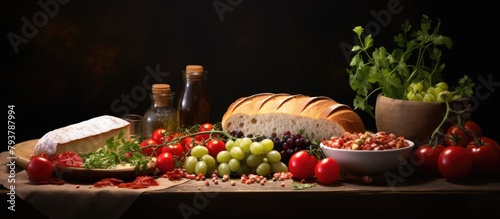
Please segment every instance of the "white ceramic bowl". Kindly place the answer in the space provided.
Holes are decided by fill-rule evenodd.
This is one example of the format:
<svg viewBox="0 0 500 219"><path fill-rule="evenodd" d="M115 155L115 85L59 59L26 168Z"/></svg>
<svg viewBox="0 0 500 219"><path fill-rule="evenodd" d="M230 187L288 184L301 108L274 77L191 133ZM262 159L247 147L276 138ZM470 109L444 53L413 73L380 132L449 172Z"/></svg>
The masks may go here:
<svg viewBox="0 0 500 219"><path fill-rule="evenodd" d="M320 143L320 147L325 155L335 159L343 172L358 175L375 175L382 174L386 171L397 170L399 166L406 162L414 146L414 141L406 140L409 144L409 146L399 149L383 150L354 150L331 148Z"/></svg>

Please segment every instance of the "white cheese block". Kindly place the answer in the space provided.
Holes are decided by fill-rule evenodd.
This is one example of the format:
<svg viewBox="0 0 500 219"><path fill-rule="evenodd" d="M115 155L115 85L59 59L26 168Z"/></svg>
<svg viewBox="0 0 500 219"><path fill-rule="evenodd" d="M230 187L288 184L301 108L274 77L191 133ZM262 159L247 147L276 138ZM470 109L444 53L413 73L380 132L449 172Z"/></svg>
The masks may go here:
<svg viewBox="0 0 500 219"><path fill-rule="evenodd" d="M130 132L130 123L125 120L112 116L104 115L64 127L56 129L47 133L39 139L34 149L34 155L39 155L44 153L50 156L62 153L67 151L71 151L81 153L87 153L96 151L99 148L105 145L106 140L113 136L116 138L123 129L125 139L128 139Z"/></svg>

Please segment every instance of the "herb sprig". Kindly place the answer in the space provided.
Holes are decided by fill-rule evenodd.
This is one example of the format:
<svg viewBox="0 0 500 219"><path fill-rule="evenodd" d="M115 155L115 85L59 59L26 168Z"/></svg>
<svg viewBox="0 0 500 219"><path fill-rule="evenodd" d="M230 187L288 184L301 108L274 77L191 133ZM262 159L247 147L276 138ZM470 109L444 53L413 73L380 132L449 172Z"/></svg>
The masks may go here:
<svg viewBox="0 0 500 219"><path fill-rule="evenodd" d="M143 171L147 169L148 165L151 161L151 157L143 155L140 151L141 150L140 145L134 142L124 139L124 134L123 129L116 138L113 136L107 139L106 140L105 145L94 152L86 153L81 153L80 156L84 159L84 163L83 168L96 169L112 169L116 168L119 164L128 164L135 167L136 172Z"/></svg>
<svg viewBox="0 0 500 219"><path fill-rule="evenodd" d="M359 41L358 44L353 46L352 51L356 52L351 61L348 69L350 86L356 93L353 105L355 109L360 109L374 116L374 107L368 103L369 97L379 92L388 97L398 99L407 99L407 92L409 92L409 86L416 83L422 83L424 90L438 83L443 81L443 72L445 65L442 60L442 46L450 50L453 44L452 39L439 33L441 22L439 19L436 26L432 29L431 24L431 20L428 16L423 15L421 21L420 29L410 32L412 27L407 19L402 25L402 33L397 34L394 38L397 47L390 52L383 46L376 48L370 53L371 50L374 45L374 40L370 34L362 37L364 29L360 26L355 27L353 30L357 35ZM468 97L472 95L472 81L465 75L460 81L453 94L459 94Z"/></svg>

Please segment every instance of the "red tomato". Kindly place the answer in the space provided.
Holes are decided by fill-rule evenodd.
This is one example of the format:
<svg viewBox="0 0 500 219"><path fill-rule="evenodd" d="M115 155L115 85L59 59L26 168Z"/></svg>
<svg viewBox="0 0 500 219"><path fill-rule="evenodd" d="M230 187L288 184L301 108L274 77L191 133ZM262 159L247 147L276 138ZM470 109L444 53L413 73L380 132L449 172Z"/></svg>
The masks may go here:
<svg viewBox="0 0 500 219"><path fill-rule="evenodd" d="M478 141L475 142L479 142L479 145L492 145L496 146L500 151L500 144L499 144L493 139L489 137L483 136L481 137L480 137Z"/></svg>
<svg viewBox="0 0 500 219"><path fill-rule="evenodd" d="M211 139L204 145L206 146L208 150L210 155L215 158L220 151L226 150L225 142L221 139Z"/></svg>
<svg viewBox="0 0 500 219"><path fill-rule="evenodd" d="M209 123L204 123L199 127L198 132L202 132L211 131L214 129L213 124ZM200 135L196 135L195 138L200 141L209 139L210 138L210 134L198 134Z"/></svg>
<svg viewBox="0 0 500 219"><path fill-rule="evenodd" d="M173 133L172 133L168 135L165 137L165 141L170 141L174 139L174 138L181 137L181 134L179 132L175 132Z"/></svg>
<svg viewBox="0 0 500 219"><path fill-rule="evenodd" d="M412 155L411 163L415 166L415 168L425 176L432 177L436 177L441 175L438 168L438 158L440 154L445 148L445 146L441 144L436 145L435 147L431 147L429 144L425 144L416 149Z"/></svg>
<svg viewBox="0 0 500 219"><path fill-rule="evenodd" d="M472 174L480 176L487 176L485 177L493 176L497 176L500 172L500 152L498 144L492 139L484 136L470 142L466 148L469 155L472 159L473 166L472 170Z"/></svg>
<svg viewBox="0 0 500 219"><path fill-rule="evenodd" d="M332 158L323 158L316 164L314 172L317 181L323 184L331 184L337 181L340 176L340 168L336 160Z"/></svg>
<svg viewBox="0 0 500 219"><path fill-rule="evenodd" d="M157 156L156 162L156 166L158 170L162 173L166 173L172 171L176 168L176 165L175 160L172 154L168 152L163 152Z"/></svg>
<svg viewBox="0 0 500 219"><path fill-rule="evenodd" d="M445 148L440 154L438 158L438 167L441 174L445 179L450 180L458 180L466 178L471 173L472 169L472 159L469 155L466 149L460 146L453 146L453 145Z"/></svg>
<svg viewBox="0 0 500 219"><path fill-rule="evenodd" d="M482 130L479 125L475 122L470 120L467 120L462 127L463 131L461 129L459 125L452 125L447 131L445 137L445 144L448 146L454 145L461 146L467 146L467 145L475 136L479 137L483 136L483 134Z"/></svg>
<svg viewBox="0 0 500 219"><path fill-rule="evenodd" d="M151 139L152 139L158 143L158 144L162 144L165 140L168 134L168 131L164 128L157 128L152 134Z"/></svg>
<svg viewBox="0 0 500 219"><path fill-rule="evenodd" d="M289 171L292 175L294 178L301 179L308 179L313 177L315 173L315 169L317 162L318 164L318 159L314 156L310 154L307 150L303 150L295 153L290 157L288 167L289 167Z"/></svg>
<svg viewBox="0 0 500 219"><path fill-rule="evenodd" d="M185 137L181 142L182 146L183 144L184 152L187 153L196 145L200 145L201 143L202 142L197 140L193 137Z"/></svg>
<svg viewBox="0 0 500 219"><path fill-rule="evenodd" d="M156 150L158 149L157 145L158 145L156 141L150 138L143 140L140 145L142 149L141 152L145 155L150 156L154 156L159 155L155 152L160 152Z"/></svg>
<svg viewBox="0 0 500 219"><path fill-rule="evenodd" d="M30 181L34 182L38 182L50 180L52 177L53 172L54 168L52 163L44 156L33 156L30 160L27 167L27 171Z"/></svg>
<svg viewBox="0 0 500 219"><path fill-rule="evenodd" d="M166 146L162 147L162 149L160 153L168 152L172 154L174 156L175 160L180 160L183 158L184 154L184 149L181 143L176 143L178 144L170 144Z"/></svg>

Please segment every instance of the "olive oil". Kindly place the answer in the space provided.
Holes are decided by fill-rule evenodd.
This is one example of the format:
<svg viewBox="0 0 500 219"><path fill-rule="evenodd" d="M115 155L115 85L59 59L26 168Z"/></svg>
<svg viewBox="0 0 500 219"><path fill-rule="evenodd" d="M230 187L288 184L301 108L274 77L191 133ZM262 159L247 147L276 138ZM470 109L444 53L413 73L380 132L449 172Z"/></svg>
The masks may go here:
<svg viewBox="0 0 500 219"><path fill-rule="evenodd" d="M152 134L156 129L160 128L164 128L170 132L174 132L178 130L179 124L177 112L173 105L173 100L175 93L170 90L170 84L154 84L152 87L152 93L150 94L151 100L151 105L145 113L143 117L142 128L142 138L150 138Z"/></svg>

